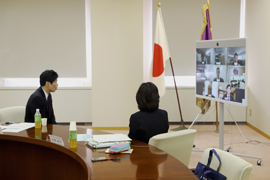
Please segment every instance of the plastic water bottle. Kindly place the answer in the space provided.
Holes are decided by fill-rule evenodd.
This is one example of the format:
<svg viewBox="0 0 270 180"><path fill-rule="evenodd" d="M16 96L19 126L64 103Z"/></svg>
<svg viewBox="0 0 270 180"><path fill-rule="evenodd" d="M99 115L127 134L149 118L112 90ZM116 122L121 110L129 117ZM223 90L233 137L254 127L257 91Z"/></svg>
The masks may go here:
<svg viewBox="0 0 270 180"><path fill-rule="evenodd" d="M69 137L69 147L72 148L77 148L77 133L76 122L70 122Z"/></svg>
<svg viewBox="0 0 270 180"><path fill-rule="evenodd" d="M41 128L41 115L38 108L37 110L36 108L36 112L34 116L35 120L35 128L37 128L37 129Z"/></svg>
<svg viewBox="0 0 270 180"><path fill-rule="evenodd" d="M35 131L35 138L38 139L42 139L42 137L41 128L36 128Z"/></svg>

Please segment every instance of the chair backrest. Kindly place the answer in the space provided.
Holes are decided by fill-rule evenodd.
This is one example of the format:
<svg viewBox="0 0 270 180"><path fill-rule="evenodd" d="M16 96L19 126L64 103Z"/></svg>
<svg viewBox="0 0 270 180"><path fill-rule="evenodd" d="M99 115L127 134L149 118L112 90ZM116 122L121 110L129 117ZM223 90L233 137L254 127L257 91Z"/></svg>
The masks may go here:
<svg viewBox="0 0 270 180"><path fill-rule="evenodd" d="M205 150L202 156L201 163L205 164L206 166L208 159L209 155L209 151L212 149L215 149L221 160L221 164L219 172L227 177L227 180L248 180L251 173L251 171L253 167L253 165L244 160L237 156L225 151L219 149L211 148L210 148ZM218 165L219 163L216 157L213 155L212 161L210 165L211 168L215 170L217 170Z"/></svg>
<svg viewBox="0 0 270 180"><path fill-rule="evenodd" d="M165 133L154 136L149 140L149 144L158 148L166 152L179 160L188 167L192 150L195 137L195 135L197 131L193 129L185 129L187 130L182 130L178 131Z"/></svg>
<svg viewBox="0 0 270 180"><path fill-rule="evenodd" d="M25 112L25 107L23 106L16 106L12 107L9 107L0 109L0 122L24 122Z"/></svg>

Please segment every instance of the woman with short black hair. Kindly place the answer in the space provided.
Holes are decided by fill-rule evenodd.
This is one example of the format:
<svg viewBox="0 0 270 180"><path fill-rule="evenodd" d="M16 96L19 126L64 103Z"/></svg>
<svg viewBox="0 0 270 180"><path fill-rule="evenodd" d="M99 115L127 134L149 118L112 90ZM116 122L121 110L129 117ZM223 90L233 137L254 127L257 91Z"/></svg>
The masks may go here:
<svg viewBox="0 0 270 180"><path fill-rule="evenodd" d="M150 82L146 83L143 83L139 88L136 94L136 99L138 106L138 108L142 111L151 112L157 110L159 106L159 96L157 87L152 83Z"/></svg>
<svg viewBox="0 0 270 180"><path fill-rule="evenodd" d="M159 107L159 96L157 87L152 83L150 82L146 82L148 83L142 83L137 92L136 96L136 100L138 105L139 111L131 115L130 120L129 128L130 126L130 128L128 136L132 139L135 139L143 142L148 143L150 138L158 134L164 133L168 132L169 127L168 120L168 115L166 111L164 110L158 109Z"/></svg>

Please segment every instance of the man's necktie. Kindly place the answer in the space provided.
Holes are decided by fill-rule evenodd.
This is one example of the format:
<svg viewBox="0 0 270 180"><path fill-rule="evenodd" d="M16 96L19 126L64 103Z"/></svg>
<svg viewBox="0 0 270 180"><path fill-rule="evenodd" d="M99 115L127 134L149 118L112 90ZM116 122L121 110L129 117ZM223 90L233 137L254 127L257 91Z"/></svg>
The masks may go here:
<svg viewBox="0 0 270 180"><path fill-rule="evenodd" d="M47 98L47 107L49 107L49 95Z"/></svg>

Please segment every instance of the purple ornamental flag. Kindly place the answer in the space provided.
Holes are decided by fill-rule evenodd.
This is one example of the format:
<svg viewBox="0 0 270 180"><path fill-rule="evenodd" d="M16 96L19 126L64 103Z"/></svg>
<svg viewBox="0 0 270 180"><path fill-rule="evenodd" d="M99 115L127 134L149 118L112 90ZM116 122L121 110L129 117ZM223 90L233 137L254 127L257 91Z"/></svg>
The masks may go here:
<svg viewBox="0 0 270 180"><path fill-rule="evenodd" d="M209 9L205 9L207 10L204 12L206 12L206 16L207 24L203 32L203 34L201 40L211 40L212 39L211 32L210 27L211 29L210 25L211 26L210 22Z"/></svg>
<svg viewBox="0 0 270 180"><path fill-rule="evenodd" d="M202 13L204 18L201 33L201 40L211 40L212 38L212 29L211 24L210 11L210 7L209 0L206 5L205 3L202 7ZM201 114L205 114L205 112L209 109L211 105L211 101L200 98L196 98L196 105L202 109Z"/></svg>

